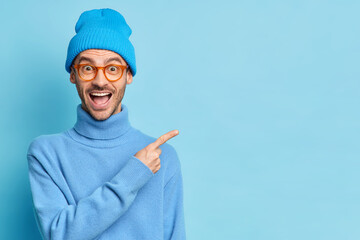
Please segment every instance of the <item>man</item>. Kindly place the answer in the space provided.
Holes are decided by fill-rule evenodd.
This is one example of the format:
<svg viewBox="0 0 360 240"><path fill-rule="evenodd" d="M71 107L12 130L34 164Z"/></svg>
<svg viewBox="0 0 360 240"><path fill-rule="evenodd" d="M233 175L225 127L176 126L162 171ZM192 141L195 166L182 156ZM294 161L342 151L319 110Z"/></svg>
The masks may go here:
<svg viewBox="0 0 360 240"><path fill-rule="evenodd" d="M131 240L186 239L183 207L183 187L181 167L176 151L166 141L178 134L178 130L173 130L156 139L145 134L130 125L127 106L122 103L126 85L131 83L136 71L134 48L128 39L132 31L121 14L111 9L95 9L82 13L75 27L76 33L69 44L65 68L70 74L70 82L76 85L81 102L77 107L77 120L74 127L58 134L44 135L35 138L29 146L27 154L31 189L37 224L44 239L54 239L71 240L76 239Z"/></svg>

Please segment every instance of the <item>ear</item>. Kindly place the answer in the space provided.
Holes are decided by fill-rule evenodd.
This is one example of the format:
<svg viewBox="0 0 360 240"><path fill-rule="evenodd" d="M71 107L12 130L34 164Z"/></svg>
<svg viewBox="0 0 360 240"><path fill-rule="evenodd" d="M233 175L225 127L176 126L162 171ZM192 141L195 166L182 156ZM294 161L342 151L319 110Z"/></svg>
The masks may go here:
<svg viewBox="0 0 360 240"><path fill-rule="evenodd" d="M71 66L70 78L70 82L74 84L76 83L76 79L74 70Z"/></svg>
<svg viewBox="0 0 360 240"><path fill-rule="evenodd" d="M127 84L131 84L133 79L133 77L131 72L132 71L128 69L126 75L127 73Z"/></svg>

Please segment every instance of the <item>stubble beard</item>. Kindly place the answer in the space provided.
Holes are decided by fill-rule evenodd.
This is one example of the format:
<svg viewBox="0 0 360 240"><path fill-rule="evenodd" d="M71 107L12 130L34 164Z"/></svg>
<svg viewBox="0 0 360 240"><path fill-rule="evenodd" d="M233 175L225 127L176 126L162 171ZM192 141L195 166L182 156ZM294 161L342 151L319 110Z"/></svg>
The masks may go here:
<svg viewBox="0 0 360 240"><path fill-rule="evenodd" d="M76 85L77 91L82 103L82 108L87 112L95 119L99 121L102 121L107 119L115 113L118 109L120 104L121 104L126 88L126 82L124 86L118 93L113 94L110 101L114 102L110 105L110 113L105 113L109 111L109 109L100 112L105 112L102 114L96 114L92 111L91 107L88 107L87 103L88 102L84 100L88 97L84 96L85 92L77 83Z"/></svg>

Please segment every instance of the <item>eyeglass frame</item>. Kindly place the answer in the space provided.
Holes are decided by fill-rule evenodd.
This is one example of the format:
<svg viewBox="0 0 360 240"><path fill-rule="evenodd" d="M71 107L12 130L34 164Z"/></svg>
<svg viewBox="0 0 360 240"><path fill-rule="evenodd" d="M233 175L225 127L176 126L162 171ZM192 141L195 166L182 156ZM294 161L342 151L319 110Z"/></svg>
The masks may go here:
<svg viewBox="0 0 360 240"><path fill-rule="evenodd" d="M123 74L124 74L125 70L129 68L129 65L110 64L107 65L102 67L100 66L95 66L91 64L73 64L73 66L77 71L77 73L79 77L82 81L86 81L87 82L91 81L95 79L98 73L99 68L100 69L102 70L105 77L108 81L113 82L117 81L122 78ZM95 75L92 79L87 80L83 79L80 75L79 68L82 66L90 66L94 68L96 70ZM122 71L122 72L119 78L115 80L110 80L107 76L105 72L105 69L110 66L113 66L120 67Z"/></svg>

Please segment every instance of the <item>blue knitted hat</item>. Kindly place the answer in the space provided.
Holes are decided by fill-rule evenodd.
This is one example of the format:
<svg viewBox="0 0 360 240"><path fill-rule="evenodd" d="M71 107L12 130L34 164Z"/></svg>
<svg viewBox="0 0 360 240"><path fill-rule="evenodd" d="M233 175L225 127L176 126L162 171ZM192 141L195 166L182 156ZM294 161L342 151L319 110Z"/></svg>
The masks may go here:
<svg viewBox="0 0 360 240"><path fill-rule="evenodd" d="M68 47L67 56L65 67L66 71L70 73L71 72L70 68L75 57L81 52L88 49L102 49L114 51L120 55L129 65L133 76L136 74L136 64L134 47L128 39L132 32L131 28L127 24L123 16L118 12L112 9L96 9L83 12L80 16L75 27L76 35L71 40Z"/></svg>

